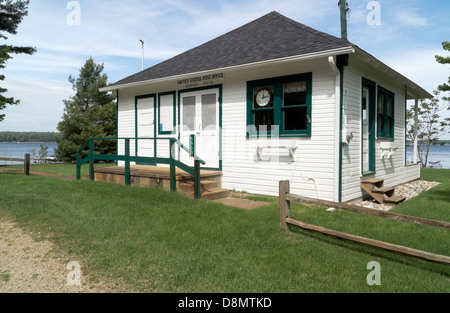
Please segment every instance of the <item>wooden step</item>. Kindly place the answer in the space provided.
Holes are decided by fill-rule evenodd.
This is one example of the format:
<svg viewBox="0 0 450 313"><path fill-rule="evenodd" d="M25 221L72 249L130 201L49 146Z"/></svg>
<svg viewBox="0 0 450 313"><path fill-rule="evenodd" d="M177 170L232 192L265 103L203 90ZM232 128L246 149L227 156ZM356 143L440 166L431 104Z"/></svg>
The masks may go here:
<svg viewBox="0 0 450 313"><path fill-rule="evenodd" d="M385 180L377 178L374 178L370 179L361 181L361 187L365 190L370 193L373 189L374 187L379 188L383 187L384 181Z"/></svg>
<svg viewBox="0 0 450 313"><path fill-rule="evenodd" d="M393 187L384 186L384 180L379 178L371 178L373 179L361 180L361 188L367 192L371 196L380 204L391 204L395 205L405 200L407 198L400 196L395 196L395 188Z"/></svg>
<svg viewBox="0 0 450 313"><path fill-rule="evenodd" d="M394 196L395 190L395 188L394 187L382 186L384 187L377 188L372 191L372 192L382 194L387 196L388 197Z"/></svg>
<svg viewBox="0 0 450 313"><path fill-rule="evenodd" d="M373 179L369 179L361 181L361 183L376 184L385 182L384 181L384 179L376 178L371 178Z"/></svg>
<svg viewBox="0 0 450 313"><path fill-rule="evenodd" d="M392 196L385 199L384 198L384 202L388 204L392 204L396 205L406 200L406 197L402 196Z"/></svg>
<svg viewBox="0 0 450 313"><path fill-rule="evenodd" d="M205 180L201 180L200 183L201 187L200 188L201 191L205 191L214 188L219 188L221 185L220 181ZM194 184L193 180L188 182L184 182L180 183L177 185L177 189L182 192L189 193L193 193L194 191Z"/></svg>
<svg viewBox="0 0 450 313"><path fill-rule="evenodd" d="M393 187L384 186L373 190L373 192L382 193L388 193L395 190L395 188Z"/></svg>
<svg viewBox="0 0 450 313"><path fill-rule="evenodd" d="M210 200L215 200L223 198L225 198L229 195L229 191L228 189L218 188L212 188L212 189L205 191L201 193L201 197Z"/></svg>

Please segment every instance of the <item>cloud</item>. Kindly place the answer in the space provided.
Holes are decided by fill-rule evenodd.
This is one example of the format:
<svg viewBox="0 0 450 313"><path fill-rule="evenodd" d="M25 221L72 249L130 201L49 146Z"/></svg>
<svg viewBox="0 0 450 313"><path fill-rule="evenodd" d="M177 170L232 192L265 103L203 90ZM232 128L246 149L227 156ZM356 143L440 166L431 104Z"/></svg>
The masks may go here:
<svg viewBox="0 0 450 313"><path fill-rule="evenodd" d="M448 67L442 65L436 62L435 55L442 55L442 51L434 49L416 49L412 50L406 50L393 52L391 55L387 57L382 61L397 71L421 86L431 93L433 90L437 89L437 86L448 80Z"/></svg>
<svg viewBox="0 0 450 313"><path fill-rule="evenodd" d="M8 89L7 96L13 96L21 101L19 105L9 106L1 112L6 114L6 118L0 125L0 130L19 131L55 131L58 122L62 117L64 110L63 100L68 99L74 93L69 83L65 83L55 80L33 79L26 77L14 76L16 77L7 77L3 85Z"/></svg>
<svg viewBox="0 0 450 313"><path fill-rule="evenodd" d="M67 21L69 1L32 0L29 6L29 13L20 25L17 36L12 36L8 41L12 44L37 47L38 52L32 56L17 56L7 62L5 83L9 94L23 100L21 105L7 108L6 119L0 126L28 130L27 126L53 130L63 113L62 99L68 99L73 91L67 79L70 74L77 76L86 59L91 55L96 62L105 63L105 72L116 81L140 70L141 47L139 39L145 40L145 65L149 66L174 56L234 29L272 11L276 11L296 21L325 32L340 36L339 10L336 2L325 0L310 1L306 0L251 0L247 1L229 0L206 1L200 0L160 0L156 1L134 0L120 1L80 0L80 25L69 25ZM388 64L430 91L443 81L438 72L447 70L434 63L434 51L404 51L404 43L420 37L415 33L405 38L406 26L417 32L417 26L426 26L431 20L437 24L427 13L417 12L408 1L390 2L382 1L382 24L379 28L367 25L367 1L350 2L349 39L376 56L384 53L384 48L388 46L393 55L386 57ZM423 62L424 54L432 61Z"/></svg>
<svg viewBox="0 0 450 313"><path fill-rule="evenodd" d="M429 24L426 18L420 17L416 14L417 13L412 12L403 11L398 13L397 17L399 22L404 25L407 26L428 26Z"/></svg>

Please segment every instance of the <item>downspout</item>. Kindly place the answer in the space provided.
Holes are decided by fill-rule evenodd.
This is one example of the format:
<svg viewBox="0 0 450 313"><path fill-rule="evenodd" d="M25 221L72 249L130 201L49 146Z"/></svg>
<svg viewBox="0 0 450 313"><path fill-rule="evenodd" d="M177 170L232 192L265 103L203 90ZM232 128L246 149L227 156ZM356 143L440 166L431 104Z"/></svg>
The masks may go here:
<svg viewBox="0 0 450 313"><path fill-rule="evenodd" d="M335 150L334 164L335 162L334 170L334 201L340 202L341 196L341 162L342 154L341 148L342 132L340 131L341 127L341 101L340 72L336 64L335 56L328 56L328 62L333 74L335 75L335 139Z"/></svg>

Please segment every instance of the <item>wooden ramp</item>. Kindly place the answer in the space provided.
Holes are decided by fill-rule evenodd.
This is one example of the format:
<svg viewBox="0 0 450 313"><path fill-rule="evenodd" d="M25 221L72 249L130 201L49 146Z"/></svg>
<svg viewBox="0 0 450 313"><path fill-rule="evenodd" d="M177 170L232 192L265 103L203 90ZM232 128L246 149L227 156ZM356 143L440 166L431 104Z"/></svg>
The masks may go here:
<svg viewBox="0 0 450 313"><path fill-rule="evenodd" d="M384 186L384 180L377 178L370 179L361 181L361 188L367 192L380 204L392 205L396 205L404 201L407 198L403 196L395 196L395 187L390 187Z"/></svg>
<svg viewBox="0 0 450 313"><path fill-rule="evenodd" d="M131 185L135 185L145 187L153 187L162 188L166 190L170 190L170 167L163 167L139 165L130 166ZM212 200L227 197L230 191L221 188L221 182L222 172L218 171L204 170L200 170L201 197ZM125 166L116 166L114 167L94 168L94 177L95 181L114 183L125 184ZM194 181L193 176L177 168L176 171L176 187L178 191L193 195L194 191Z"/></svg>

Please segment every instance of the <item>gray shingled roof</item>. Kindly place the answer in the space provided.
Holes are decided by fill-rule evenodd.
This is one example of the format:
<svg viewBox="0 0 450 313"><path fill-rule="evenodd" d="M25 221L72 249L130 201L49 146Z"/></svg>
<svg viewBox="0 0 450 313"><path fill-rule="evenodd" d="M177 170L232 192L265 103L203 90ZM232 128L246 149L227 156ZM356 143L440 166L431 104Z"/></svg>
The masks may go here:
<svg viewBox="0 0 450 313"><path fill-rule="evenodd" d="M276 12L272 12L262 17L199 46L138 73L123 79L111 85L115 86L191 73L228 67L275 59L324 51L352 46L349 41L318 31L288 18Z"/></svg>

